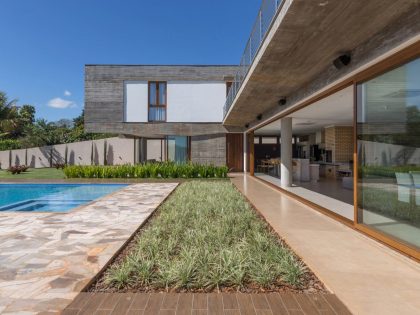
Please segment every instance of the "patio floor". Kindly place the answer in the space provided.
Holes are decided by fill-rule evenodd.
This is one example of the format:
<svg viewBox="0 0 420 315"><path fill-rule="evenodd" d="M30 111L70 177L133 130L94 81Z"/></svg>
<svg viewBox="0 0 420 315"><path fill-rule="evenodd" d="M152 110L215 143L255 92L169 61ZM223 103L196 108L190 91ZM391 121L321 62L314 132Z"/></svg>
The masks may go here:
<svg viewBox="0 0 420 315"><path fill-rule="evenodd" d="M215 293L208 294L200 293L196 294L184 293L108 293L81 293L74 301L62 314L66 315L89 314L143 315L179 315L183 314L194 315L287 315L337 314L344 315L350 314L346 307L333 294L305 294L271 293L267 294Z"/></svg>
<svg viewBox="0 0 420 315"><path fill-rule="evenodd" d="M304 261L308 266L324 283L349 309L353 314L420 314L420 264L329 217L322 214L282 193L278 190L263 182L248 175L238 174L231 180L238 188L253 204L272 226Z"/></svg>
<svg viewBox="0 0 420 315"><path fill-rule="evenodd" d="M35 314L45 312L56 313L64 309L102 268L158 206L176 187L177 183L148 183L131 185L90 204L66 213L26 213L0 212L0 313L9 314Z"/></svg>

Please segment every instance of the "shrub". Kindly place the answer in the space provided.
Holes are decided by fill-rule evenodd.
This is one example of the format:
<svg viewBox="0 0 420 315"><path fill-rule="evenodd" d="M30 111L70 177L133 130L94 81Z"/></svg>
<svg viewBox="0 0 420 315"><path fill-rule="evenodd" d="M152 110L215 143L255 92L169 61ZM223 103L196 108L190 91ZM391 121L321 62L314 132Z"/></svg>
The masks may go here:
<svg viewBox="0 0 420 315"><path fill-rule="evenodd" d="M20 141L13 139L2 139L4 140L0 140L0 151L5 150L12 150L19 149L21 148L21 144Z"/></svg>
<svg viewBox="0 0 420 315"><path fill-rule="evenodd" d="M25 165L14 165L16 166L11 166L8 168L8 172L12 173L13 175L23 173L21 172L26 172L29 167Z"/></svg>
<svg viewBox="0 0 420 315"><path fill-rule="evenodd" d="M54 167L57 169L64 169L66 165L66 163L57 163L53 164L53 168Z"/></svg>
<svg viewBox="0 0 420 315"><path fill-rule="evenodd" d="M162 163L147 163L132 165L128 164L112 166L100 166L96 165L90 166L81 166L77 165L69 166L68 165L64 166L64 172L67 178L227 178L228 168L224 166L203 165L191 163L184 163L164 162Z"/></svg>

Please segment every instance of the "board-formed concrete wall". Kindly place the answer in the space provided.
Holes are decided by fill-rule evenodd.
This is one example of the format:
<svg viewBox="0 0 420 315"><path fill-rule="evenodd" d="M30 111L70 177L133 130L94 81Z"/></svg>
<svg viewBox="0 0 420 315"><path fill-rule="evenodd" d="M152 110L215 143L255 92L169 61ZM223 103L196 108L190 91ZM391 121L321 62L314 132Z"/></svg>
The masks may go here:
<svg viewBox="0 0 420 315"><path fill-rule="evenodd" d="M84 142L79 142L71 143L67 144L67 163L70 165L92 165L92 141L82 141Z"/></svg>
<svg viewBox="0 0 420 315"><path fill-rule="evenodd" d="M95 165L102 165L106 164L105 161L105 151L106 139L99 139L101 140L96 140L92 141L93 148L92 157L92 164Z"/></svg>
<svg viewBox="0 0 420 315"><path fill-rule="evenodd" d="M195 136L191 138L191 160L193 163L204 164L212 164L217 166L221 166L226 165L226 134L218 134L220 135L199 136Z"/></svg>
<svg viewBox="0 0 420 315"><path fill-rule="evenodd" d="M51 167L51 146L45 146L43 147L39 147L31 148L27 149L27 165L32 168L40 168Z"/></svg>
<svg viewBox="0 0 420 315"><path fill-rule="evenodd" d="M51 158L53 166L55 165L53 164L58 164L67 163L66 158L67 144L60 144L58 145L53 145L51 148Z"/></svg>
<svg viewBox="0 0 420 315"><path fill-rule="evenodd" d="M10 167L10 151L0 151L0 169L6 169Z"/></svg>
<svg viewBox="0 0 420 315"><path fill-rule="evenodd" d="M135 148L134 139L110 138L106 142L106 157L107 165L135 164Z"/></svg>
<svg viewBox="0 0 420 315"><path fill-rule="evenodd" d="M11 165L25 165L27 164L26 155L26 149L21 149L17 150L12 150L11 153Z"/></svg>

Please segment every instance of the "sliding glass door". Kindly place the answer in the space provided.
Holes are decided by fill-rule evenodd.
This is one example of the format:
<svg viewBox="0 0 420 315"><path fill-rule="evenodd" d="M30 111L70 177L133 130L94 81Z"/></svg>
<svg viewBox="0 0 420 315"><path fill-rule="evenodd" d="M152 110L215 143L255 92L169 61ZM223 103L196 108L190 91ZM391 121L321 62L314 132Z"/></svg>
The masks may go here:
<svg viewBox="0 0 420 315"><path fill-rule="evenodd" d="M420 59L416 59L368 81L357 85L357 138L358 160L358 222L370 228L387 235L414 248L420 249Z"/></svg>

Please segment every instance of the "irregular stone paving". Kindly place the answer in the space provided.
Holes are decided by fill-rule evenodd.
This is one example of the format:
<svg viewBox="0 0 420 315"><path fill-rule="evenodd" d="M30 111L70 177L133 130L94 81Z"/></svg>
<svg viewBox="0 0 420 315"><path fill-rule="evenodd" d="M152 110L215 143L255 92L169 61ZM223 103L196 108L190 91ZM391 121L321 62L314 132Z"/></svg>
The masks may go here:
<svg viewBox="0 0 420 315"><path fill-rule="evenodd" d="M158 206L176 187L176 183L142 183L128 186L96 201L67 213L16 213L0 212L0 313L20 314L57 313L65 308Z"/></svg>

